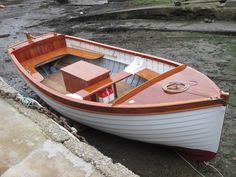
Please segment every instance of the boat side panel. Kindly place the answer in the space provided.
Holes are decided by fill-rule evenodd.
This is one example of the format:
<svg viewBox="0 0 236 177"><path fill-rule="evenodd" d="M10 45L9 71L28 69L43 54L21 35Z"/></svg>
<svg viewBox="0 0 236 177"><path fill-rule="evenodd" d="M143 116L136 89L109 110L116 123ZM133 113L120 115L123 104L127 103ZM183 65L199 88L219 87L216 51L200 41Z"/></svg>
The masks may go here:
<svg viewBox="0 0 236 177"><path fill-rule="evenodd" d="M87 43L80 41L66 38L66 43L67 47L72 48L85 50L89 50L104 54L104 57L111 60L116 61L118 61L124 64L128 65L134 60L135 56L134 54L126 53L119 50L117 50L106 48L93 44ZM144 60L144 66L151 70L155 71L161 74L170 70L174 68L174 66L166 63L162 63L162 62L149 59L148 59L144 56L143 56L139 58Z"/></svg>
<svg viewBox="0 0 236 177"><path fill-rule="evenodd" d="M85 112L78 110L76 110L61 104L51 99L36 89L33 90L47 103L56 110L65 116L75 120L76 121L99 130L126 138L150 143L167 145L170 146L208 151L216 153L218 149L223 123L225 110L224 106L196 110L176 113L157 115L139 115L133 116L111 115L100 114Z"/></svg>

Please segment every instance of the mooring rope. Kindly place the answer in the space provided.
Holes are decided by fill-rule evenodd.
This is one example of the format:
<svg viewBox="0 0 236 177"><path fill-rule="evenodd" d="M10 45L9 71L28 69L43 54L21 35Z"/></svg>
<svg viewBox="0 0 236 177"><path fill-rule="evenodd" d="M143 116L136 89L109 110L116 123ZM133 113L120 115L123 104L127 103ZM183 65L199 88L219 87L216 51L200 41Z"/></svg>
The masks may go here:
<svg viewBox="0 0 236 177"><path fill-rule="evenodd" d="M39 109L39 108L43 107L40 103L33 99L28 97L26 97L18 93L17 95L17 99L19 99L19 102L23 105L28 108L35 108Z"/></svg>
<svg viewBox="0 0 236 177"><path fill-rule="evenodd" d="M214 166L208 162L204 162L204 163L206 166L210 166L212 168L216 171L219 172L217 173L221 175L221 177L224 177L222 173Z"/></svg>
<svg viewBox="0 0 236 177"><path fill-rule="evenodd" d="M196 172L202 177L207 177L204 175L193 166L189 161L176 151L175 151L178 156L183 160ZM203 163L207 166L209 166L213 169L222 177L224 177L222 173L214 166L208 162L203 161L205 162Z"/></svg>
<svg viewBox="0 0 236 177"><path fill-rule="evenodd" d="M204 175L195 168L190 162L181 155L176 151L175 151L178 156L183 160L196 172L202 177L205 177L205 175Z"/></svg>

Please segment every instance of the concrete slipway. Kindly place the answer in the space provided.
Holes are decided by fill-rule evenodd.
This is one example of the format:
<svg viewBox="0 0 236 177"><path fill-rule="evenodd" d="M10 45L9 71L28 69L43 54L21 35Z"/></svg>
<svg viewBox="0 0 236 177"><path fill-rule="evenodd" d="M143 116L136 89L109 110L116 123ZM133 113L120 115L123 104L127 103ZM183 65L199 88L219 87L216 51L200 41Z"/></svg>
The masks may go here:
<svg viewBox="0 0 236 177"><path fill-rule="evenodd" d="M36 110L25 107L19 103L11 99L5 99L0 96L0 176L5 177L51 177L55 176L60 177L102 177L106 176L113 177L122 177L126 176L133 177L138 176L119 163L114 164L111 159L105 156L93 147L87 144L82 142L77 139L65 129L49 118L45 115L40 113ZM0 90L17 95L17 92L3 81L0 79Z"/></svg>

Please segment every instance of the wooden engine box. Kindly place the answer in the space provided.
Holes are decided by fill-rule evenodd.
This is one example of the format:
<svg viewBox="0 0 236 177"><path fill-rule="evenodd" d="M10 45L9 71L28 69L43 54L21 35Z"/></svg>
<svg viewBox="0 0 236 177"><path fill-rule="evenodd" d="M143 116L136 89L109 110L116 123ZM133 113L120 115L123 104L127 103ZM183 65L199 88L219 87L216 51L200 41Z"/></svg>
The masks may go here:
<svg viewBox="0 0 236 177"><path fill-rule="evenodd" d="M93 84L109 77L109 73L110 71L106 69L84 61L79 61L77 62L72 64L65 67L61 69L65 85L66 89L70 92L73 93L78 91Z"/></svg>

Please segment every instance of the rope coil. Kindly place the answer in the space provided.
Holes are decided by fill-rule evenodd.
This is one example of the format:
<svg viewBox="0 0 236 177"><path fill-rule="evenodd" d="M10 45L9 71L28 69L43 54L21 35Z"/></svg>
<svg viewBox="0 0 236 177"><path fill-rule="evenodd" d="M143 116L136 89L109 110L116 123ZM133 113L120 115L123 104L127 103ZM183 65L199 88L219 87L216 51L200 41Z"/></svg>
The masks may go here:
<svg viewBox="0 0 236 177"><path fill-rule="evenodd" d="M170 93L180 93L185 91L189 89L190 85L187 83L186 82L172 81L173 82L169 82L167 83L162 85L162 88L165 92Z"/></svg>

